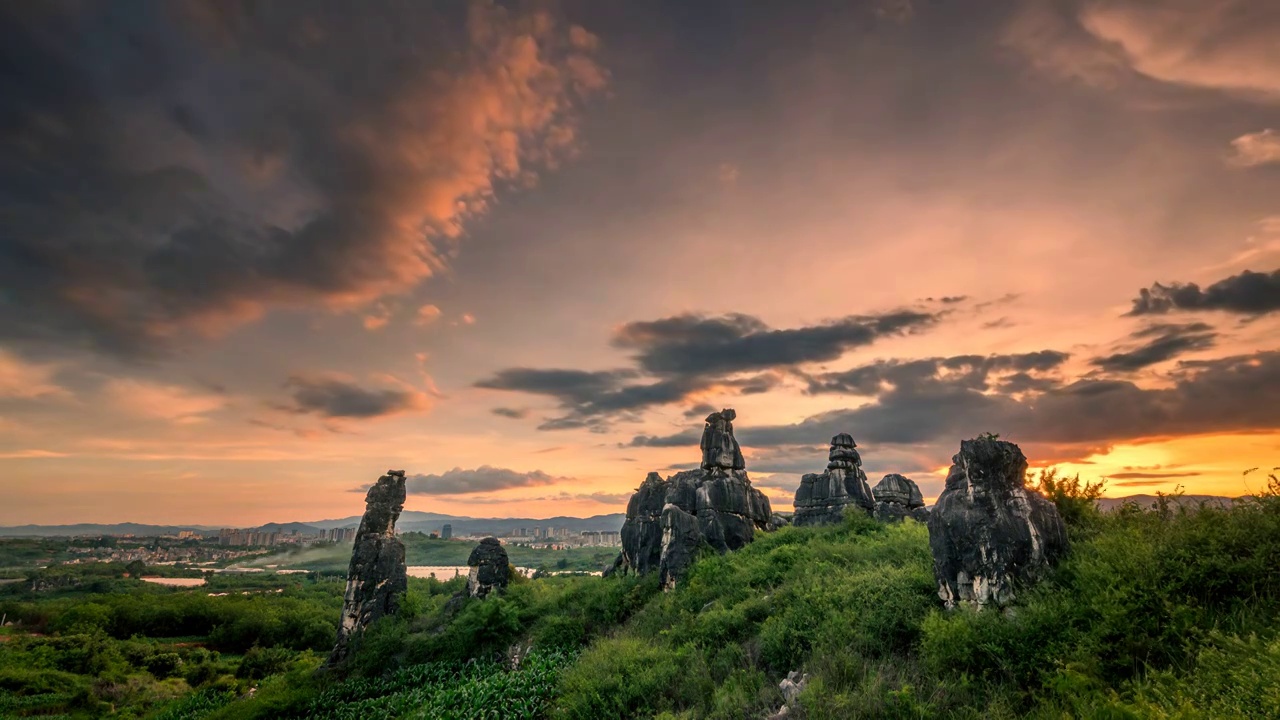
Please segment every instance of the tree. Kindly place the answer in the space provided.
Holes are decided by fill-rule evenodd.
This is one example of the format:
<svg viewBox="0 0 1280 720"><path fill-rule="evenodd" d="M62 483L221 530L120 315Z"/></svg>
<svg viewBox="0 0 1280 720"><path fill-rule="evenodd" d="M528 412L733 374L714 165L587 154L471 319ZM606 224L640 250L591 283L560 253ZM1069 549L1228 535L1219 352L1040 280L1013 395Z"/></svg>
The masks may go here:
<svg viewBox="0 0 1280 720"><path fill-rule="evenodd" d="M1069 526L1078 527L1085 524L1098 515L1097 500L1101 497L1105 484L1105 479L1090 483L1082 480L1078 474L1071 478L1059 477L1056 468L1041 470L1034 488L1055 504L1065 523Z"/></svg>
<svg viewBox="0 0 1280 720"><path fill-rule="evenodd" d="M134 560L126 565L125 571L130 578L139 578L146 572L146 566L144 562L140 560Z"/></svg>

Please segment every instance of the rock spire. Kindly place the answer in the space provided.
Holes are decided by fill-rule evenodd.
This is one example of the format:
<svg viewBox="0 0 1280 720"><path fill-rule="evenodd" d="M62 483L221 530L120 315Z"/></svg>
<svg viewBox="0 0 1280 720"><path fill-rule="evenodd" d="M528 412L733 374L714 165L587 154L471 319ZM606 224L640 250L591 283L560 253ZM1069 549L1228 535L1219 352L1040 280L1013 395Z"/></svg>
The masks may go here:
<svg viewBox="0 0 1280 720"><path fill-rule="evenodd" d="M407 580L404 545L395 535L395 524L403 508L406 495L404 470L390 470L369 489L366 498L366 509L357 532L350 561L341 619L335 646L329 658L330 665L340 662L347 656L350 641L378 618L396 613L402 594L407 590Z"/></svg>

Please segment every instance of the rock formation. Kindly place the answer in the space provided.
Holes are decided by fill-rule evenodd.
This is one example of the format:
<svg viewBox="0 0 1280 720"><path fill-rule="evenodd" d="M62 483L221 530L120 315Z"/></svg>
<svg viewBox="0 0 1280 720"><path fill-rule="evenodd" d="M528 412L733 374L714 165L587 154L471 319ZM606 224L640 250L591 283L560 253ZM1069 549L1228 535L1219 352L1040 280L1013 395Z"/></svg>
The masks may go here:
<svg viewBox="0 0 1280 720"><path fill-rule="evenodd" d="M778 685L780 691L783 696L784 704L778 711L767 716L766 720L788 720L799 708L799 700L809 681L810 677L808 673L803 674L799 671L791 671Z"/></svg>
<svg viewBox="0 0 1280 720"><path fill-rule="evenodd" d="M948 609L962 603L1003 605L1011 600L1020 585L1037 579L1068 550L1065 527L1055 505L1040 494L1025 487L1027 460L1016 444L987 437L962 441L959 453L954 456L944 490L929 515L928 527L940 597Z"/></svg>
<svg viewBox="0 0 1280 720"><path fill-rule="evenodd" d="M621 532L623 549L612 570L629 570L639 573L659 570L664 587L670 587L692 561L700 547L707 545L722 553L740 548L753 540L755 530L767 530L770 526L772 514L767 496L751 486L739 444L734 436L732 422L737 415L731 408L708 415L701 442L702 460L700 469L680 472L666 479L655 473L649 474L629 502L626 519Z"/></svg>
<svg viewBox="0 0 1280 720"><path fill-rule="evenodd" d="M407 588L404 544L395 536L395 524L402 510L406 495L404 470L390 470L369 489L366 498L366 508L354 542L337 641L329 659L330 664L338 663L346 657L350 641L376 620L387 615L392 615L398 610L400 598Z"/></svg>
<svg viewBox="0 0 1280 720"><path fill-rule="evenodd" d="M466 591L469 596L483 599L493 592L503 593L509 584L509 563L508 554L496 537L486 537L473 550L467 562L470 568Z"/></svg>
<svg viewBox="0 0 1280 720"><path fill-rule="evenodd" d="M842 521L846 508L853 505L870 515L875 511L875 502L865 474L861 467L861 459L853 439L849 434L842 433L832 438L827 470L819 474L807 474L803 476L794 501L795 512L793 522L797 526L805 526L838 523Z"/></svg>
<svg viewBox="0 0 1280 720"><path fill-rule="evenodd" d="M893 473L885 476L873 490L873 494L876 501L875 517L882 522L894 522L909 517L921 522L927 521L929 512L925 507L921 491L915 482L899 474Z"/></svg>

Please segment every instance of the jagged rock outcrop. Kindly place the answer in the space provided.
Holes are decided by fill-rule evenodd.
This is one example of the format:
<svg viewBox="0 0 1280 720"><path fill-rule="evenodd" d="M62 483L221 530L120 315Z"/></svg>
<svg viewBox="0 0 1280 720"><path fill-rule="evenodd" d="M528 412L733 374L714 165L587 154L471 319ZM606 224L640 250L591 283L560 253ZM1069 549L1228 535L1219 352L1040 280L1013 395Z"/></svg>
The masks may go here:
<svg viewBox="0 0 1280 720"><path fill-rule="evenodd" d="M810 679L809 674L798 671L791 671L778 685L780 691L783 696L784 704L778 711L767 716L765 720L785 720L791 717L799 707L799 699Z"/></svg>
<svg viewBox="0 0 1280 720"><path fill-rule="evenodd" d="M740 548L753 540L755 530L770 530L772 513L767 496L751 486L739 444L733 434L734 409L726 409L708 416L701 441L702 459L700 469L680 472L666 479L651 472L629 501L626 520L621 531L623 550L610 572L630 570L639 573L659 570L664 587L670 587L692 561L700 547L707 545L722 553Z"/></svg>
<svg viewBox="0 0 1280 720"><path fill-rule="evenodd" d="M392 615L398 610L400 598L407 588L407 579L404 544L395 536L395 524L403 508L406 495L404 470L390 470L369 489L366 498L366 509L354 541L337 640L329 659L330 664L341 662L346 656L350 641L376 620L387 615Z"/></svg>
<svg viewBox="0 0 1280 720"><path fill-rule="evenodd" d="M928 527L940 598L949 609L960 603L1005 605L1021 585L1036 580L1068 550L1065 526L1054 504L1034 490L1025 488L1027 460L1016 444L987 437L963 441L947 476L946 487L929 514Z"/></svg>
<svg viewBox="0 0 1280 720"><path fill-rule="evenodd" d="M925 508L922 494L917 484L910 479L896 473L892 473L885 476L872 492L876 502L875 517L882 522L894 522L909 517L921 522L927 521L930 512Z"/></svg>
<svg viewBox="0 0 1280 720"><path fill-rule="evenodd" d="M861 465L861 459L853 439L848 433L842 433L832 438L827 470L822 473L804 475L795 496L793 524L797 526L832 524L841 522L848 507L855 506L870 515L875 511L875 500Z"/></svg>
<svg viewBox="0 0 1280 720"><path fill-rule="evenodd" d="M506 590L510 579L510 570L508 554L496 537L488 537L481 540L471 553L467 563L470 568L467 586L467 595L482 599L495 592L501 593Z"/></svg>

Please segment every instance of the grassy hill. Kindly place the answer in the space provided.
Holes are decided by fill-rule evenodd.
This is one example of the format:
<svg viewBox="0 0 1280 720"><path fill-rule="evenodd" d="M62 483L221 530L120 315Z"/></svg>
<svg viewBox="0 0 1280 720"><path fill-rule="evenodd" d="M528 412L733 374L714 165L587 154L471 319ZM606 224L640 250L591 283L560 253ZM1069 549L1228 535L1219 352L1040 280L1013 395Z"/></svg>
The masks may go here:
<svg viewBox="0 0 1280 720"><path fill-rule="evenodd" d="M834 528L784 528L731 555L702 557L675 590L661 594L651 578L536 580L515 584L504 598L469 602L457 613L444 609L444 595L411 598L410 611L371 630L344 680L284 679L264 686L254 701L230 704L220 717L356 717L418 717L410 694L426 697L422 685L405 686L400 672L460 672L473 659L485 664L487 688L529 682L503 663L514 647L533 648L540 674L555 676L526 711L497 712L500 717L607 718L624 717L713 718L763 717L784 704L777 682L795 669L811 675L792 718L1278 717L1280 708L1280 499L1273 495L1224 507L1168 502L1104 513L1071 508L1073 551L1048 581L1023 592L1015 606L1005 610L943 612L936 597L926 528L912 522L887 527L858 517ZM456 717L491 717L479 711L460 711Z"/></svg>
<svg viewBox="0 0 1280 720"><path fill-rule="evenodd" d="M1045 582L1023 591L1010 609L944 612L936 596L926 527L913 523L885 526L857 517L831 528L784 528L731 555L701 557L673 591L662 593L654 577L518 579L503 597L449 604L462 582L413 581L400 615L375 624L357 645L351 664L337 672L317 673L320 656L327 635L316 613L335 613L341 584L303 585L284 594L221 598L184 596L199 622L170 621L172 635L209 633L207 642L231 655L201 673L179 669L163 683L149 670L130 670L159 718L763 718L784 704L777 683L792 670L810 677L790 718L1280 718L1280 497L1271 493L1224 507L1164 501L1102 513L1067 492L1058 493L1074 544L1070 556ZM84 602L10 605L26 618L40 614L50 638L22 640L33 648L0 676L0 685L16 699L68 676L36 673L55 651L34 649L37 642L56 643L85 622ZM99 597L94 621L119 637L126 660L139 642L137 614L171 596L156 594L144 604ZM225 622L213 612L223 602L239 619ZM291 615L305 608L309 619L295 630ZM14 701L10 713L21 717L26 702ZM85 679L86 694L102 685ZM160 663L153 654L138 663Z"/></svg>

